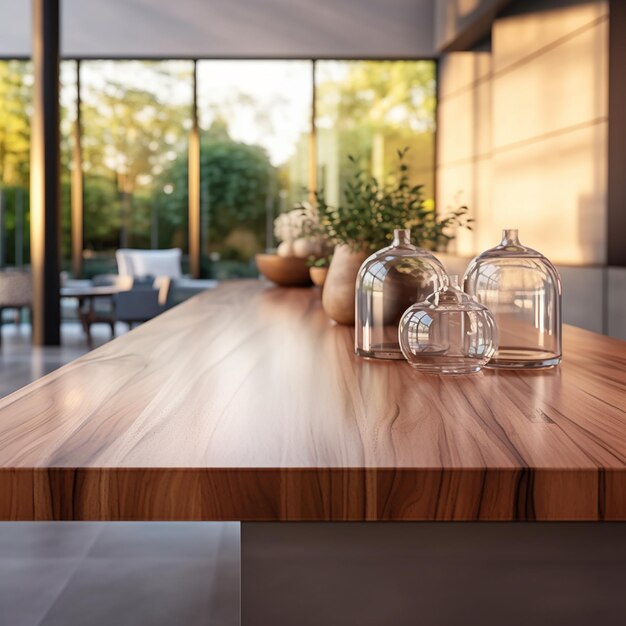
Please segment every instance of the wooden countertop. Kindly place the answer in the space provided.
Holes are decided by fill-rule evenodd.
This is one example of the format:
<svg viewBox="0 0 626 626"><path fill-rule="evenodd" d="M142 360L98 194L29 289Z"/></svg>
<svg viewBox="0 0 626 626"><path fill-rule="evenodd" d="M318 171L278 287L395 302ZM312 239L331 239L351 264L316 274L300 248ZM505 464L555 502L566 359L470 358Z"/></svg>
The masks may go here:
<svg viewBox="0 0 626 626"><path fill-rule="evenodd" d="M0 520L136 520L625 520L626 512L626 343L570 327L565 328L563 365L556 369L536 372L488 371L461 378L420 375L404 363L364 361L353 354L353 329L333 325L321 310L319 291L312 289L279 289L252 280L219 285L0 401Z"/></svg>

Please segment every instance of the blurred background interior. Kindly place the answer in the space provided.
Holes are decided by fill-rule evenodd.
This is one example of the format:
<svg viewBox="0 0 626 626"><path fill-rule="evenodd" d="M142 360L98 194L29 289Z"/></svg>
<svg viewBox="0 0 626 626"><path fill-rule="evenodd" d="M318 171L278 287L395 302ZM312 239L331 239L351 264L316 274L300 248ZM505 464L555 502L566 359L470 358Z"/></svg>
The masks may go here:
<svg viewBox="0 0 626 626"><path fill-rule="evenodd" d="M501 228L517 227L525 244L540 250L558 265L564 284L564 322L626 339L626 194L619 163L623 163L626 100L618 59L626 30L623 3L600 0L422 0L320 2L290 1L207 3L196 1L85 2L66 0L61 4L60 79L61 305L63 324L82 322L83 331L102 323L115 332L118 320L106 312L115 307L123 275L115 254L120 250L181 250L165 272L169 285L140 285L159 291L157 312L221 280L258 276L253 255L276 246L271 224L276 215L324 188L329 203L339 202L349 174L348 155L354 155L373 175L383 178L393 171L397 149L407 147L412 182L422 183L429 203L440 210L466 204L476 222L472 232L461 229L443 256L450 270L462 273L468 259L497 242ZM32 59L32 3L6 0L0 25L0 286L3 332L12 338L14 323L29 319L28 276L22 276L31 264L31 134L33 129L35 73Z"/></svg>

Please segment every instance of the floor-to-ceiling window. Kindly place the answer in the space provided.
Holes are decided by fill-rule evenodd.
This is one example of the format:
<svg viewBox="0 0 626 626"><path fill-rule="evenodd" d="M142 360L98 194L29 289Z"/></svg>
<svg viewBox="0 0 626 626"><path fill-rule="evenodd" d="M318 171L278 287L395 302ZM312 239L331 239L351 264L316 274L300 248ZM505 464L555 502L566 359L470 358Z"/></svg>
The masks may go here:
<svg viewBox="0 0 626 626"><path fill-rule="evenodd" d="M313 90L311 61L222 61L208 60L198 62L198 110L201 133L201 197L203 268L205 274L218 278L256 275L253 259L255 253L273 246L272 221L277 213L307 198L309 181L308 162Z"/></svg>
<svg viewBox="0 0 626 626"><path fill-rule="evenodd" d="M179 247L185 252L187 245L186 233L187 137L191 122L192 88L192 63L188 61L83 61L80 68L81 80L82 146L84 182L84 241L86 274L114 269L113 251L117 248L142 248Z"/></svg>
<svg viewBox="0 0 626 626"><path fill-rule="evenodd" d="M254 253L274 246L272 223L276 214L310 198L313 188L323 188L330 203L341 203L342 191L351 172L349 154L378 178L393 176L397 151L406 147L412 182L423 184L426 199L434 196L435 64L429 61L197 60L195 84L193 60L138 61L130 60L65 60L61 67L62 256L64 269L71 271L72 172L82 172L83 258L82 275L116 271L114 252L119 247L155 248L178 247L188 254L188 140L192 122L195 85L200 135L200 189L202 274L220 279L255 275ZM26 265L29 260L29 167L32 70L27 61L0 60L0 266ZM75 155L78 103L81 117L80 158Z"/></svg>
<svg viewBox="0 0 626 626"><path fill-rule="evenodd" d="M24 61L0 61L0 266L21 266L29 262L30 255L29 226L30 135L30 119L32 108L32 93L33 77L31 63Z"/></svg>
<svg viewBox="0 0 626 626"><path fill-rule="evenodd" d="M331 204L340 202L343 188L352 168L349 155L381 181L393 176L397 166L397 151L407 148L406 159L412 184L422 184L425 198L434 198L434 147L436 84L434 63L429 61L318 61L316 65L316 117L318 174L318 186L324 189L328 200Z"/></svg>
<svg viewBox="0 0 626 626"><path fill-rule="evenodd" d="M72 188L72 171L77 165L74 161L73 156L74 142L76 141L75 128L77 113L77 63L73 61L62 61L60 71L60 136L61 144L60 148L61 168L61 227L62 231L61 246L61 267L67 272L71 271L71 242L72 202L71 198Z"/></svg>

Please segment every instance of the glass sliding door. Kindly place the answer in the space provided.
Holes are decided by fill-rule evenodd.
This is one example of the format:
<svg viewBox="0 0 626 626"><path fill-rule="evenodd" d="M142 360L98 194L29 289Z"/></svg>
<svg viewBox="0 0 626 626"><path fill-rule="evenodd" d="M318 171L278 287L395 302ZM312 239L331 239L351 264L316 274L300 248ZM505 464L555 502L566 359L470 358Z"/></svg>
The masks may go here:
<svg viewBox="0 0 626 626"><path fill-rule="evenodd" d="M193 65L191 61L85 61L81 63L82 143L84 183L84 220L85 274L91 274L115 270L114 251L120 247L152 248L178 247L187 252L187 142L191 121Z"/></svg>
<svg viewBox="0 0 626 626"><path fill-rule="evenodd" d="M198 103L201 143L202 267L205 275L220 279L258 275L253 261L254 253L274 247L272 222L276 214L307 198L309 179L308 167L312 104L312 63L308 61L207 61L198 61Z"/></svg>
<svg viewBox="0 0 626 626"><path fill-rule="evenodd" d="M0 62L0 267L13 266L22 266L29 263L30 256L29 215L30 154L30 135L32 107L33 75L31 62L9 60Z"/></svg>
<svg viewBox="0 0 626 626"><path fill-rule="evenodd" d="M220 279L255 276L254 253L275 247L272 224L276 215L309 198L312 187L323 188L330 203L339 204L351 167L347 155L352 155L380 180L395 176L396 152L408 146L407 160L413 184L423 183L425 199L434 197L435 63L430 61L355 61L201 60L197 62L197 97L200 134L200 192L203 275ZM88 277L98 273L116 271L114 252L119 247L155 248L178 247L188 254L188 140L193 118L193 61L144 61L86 60L80 62L81 135L84 209L83 214L83 273ZM33 76L30 62L6 59L0 62L0 266L26 265L29 261L29 202L30 128ZM61 190L63 270L71 268L71 198L78 83L77 62L69 59L61 63Z"/></svg>

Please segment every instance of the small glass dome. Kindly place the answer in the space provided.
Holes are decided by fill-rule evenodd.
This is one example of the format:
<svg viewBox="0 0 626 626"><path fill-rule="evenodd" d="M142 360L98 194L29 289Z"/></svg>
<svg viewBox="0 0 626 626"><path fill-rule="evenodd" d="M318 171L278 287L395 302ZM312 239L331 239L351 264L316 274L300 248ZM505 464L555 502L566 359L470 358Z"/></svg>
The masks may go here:
<svg viewBox="0 0 626 626"><path fill-rule="evenodd" d="M465 293L459 287L458 276L451 276L448 285L426 299L411 306L402 317L399 328L399 339L403 354L412 367L424 373L441 374L467 374L477 372L485 365L494 354L497 344L497 332L494 318L487 308Z"/></svg>
<svg viewBox="0 0 626 626"><path fill-rule="evenodd" d="M562 356L561 339L561 282L557 270L544 255L520 243L517 229L503 230L502 242L473 259L465 273L464 282L465 291L474 296L493 313L498 328L499 346L488 367L500 368L533 368L550 367L559 364Z"/></svg>
<svg viewBox="0 0 626 626"><path fill-rule="evenodd" d="M432 254L411 244L409 229L395 229L393 243L371 255L361 266L356 283L355 348L357 355L371 358L386 359L403 359L398 340L398 325L402 315L408 306L429 296L446 283L446 275L443 266Z"/></svg>

